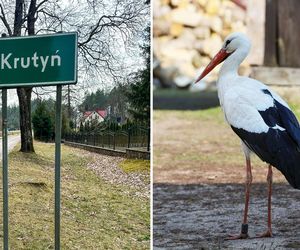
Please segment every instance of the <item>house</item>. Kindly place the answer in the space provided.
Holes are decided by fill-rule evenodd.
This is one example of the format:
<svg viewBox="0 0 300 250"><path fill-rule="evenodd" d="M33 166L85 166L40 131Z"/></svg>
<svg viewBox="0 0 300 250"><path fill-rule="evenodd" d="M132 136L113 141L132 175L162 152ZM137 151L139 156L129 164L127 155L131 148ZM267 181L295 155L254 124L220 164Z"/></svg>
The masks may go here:
<svg viewBox="0 0 300 250"><path fill-rule="evenodd" d="M93 111L85 111L82 116L81 121L82 125L86 125L86 123L92 124L90 123L93 121L99 123L103 122L107 115L107 111L105 110L97 109Z"/></svg>

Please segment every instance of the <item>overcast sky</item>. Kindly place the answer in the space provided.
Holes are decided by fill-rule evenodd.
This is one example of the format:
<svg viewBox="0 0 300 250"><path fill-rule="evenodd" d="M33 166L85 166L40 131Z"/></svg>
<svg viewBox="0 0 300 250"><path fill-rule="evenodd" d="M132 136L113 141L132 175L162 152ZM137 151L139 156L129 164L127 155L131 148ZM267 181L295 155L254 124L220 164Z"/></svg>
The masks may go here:
<svg viewBox="0 0 300 250"><path fill-rule="evenodd" d="M139 53L139 49L137 46L136 51L136 52L131 54L131 55L126 52L125 47L118 47L118 52L123 52L118 54L118 59L124 66L124 76L129 73L135 70L136 70L143 65L143 59L141 55ZM101 82L102 80L102 85L97 85L93 83L98 80L97 79L97 75L96 77L94 76L92 84L87 83L87 82L82 80L82 76L79 71L78 80L79 78L79 84L84 87L79 91L78 96L83 97L85 91L94 91L99 88L102 88L108 90L112 88L113 87L113 83L109 77L108 78L103 80L103 76L102 75ZM18 104L18 100L17 96L16 91L15 89L12 89L8 91L8 105L13 105ZM77 1L62 0L63 4L67 6L71 3ZM145 17L145 23L148 23L147 18L149 18L150 17ZM51 93L52 98L55 98L55 91L52 95ZM107 4L109 4L113 1L107 0ZM35 98L36 97L34 93L33 94L33 98ZM54 87L48 87L54 89L56 88ZM86 1L84 0L79 0L82 1ZM100 12L99 15L101 14Z"/></svg>

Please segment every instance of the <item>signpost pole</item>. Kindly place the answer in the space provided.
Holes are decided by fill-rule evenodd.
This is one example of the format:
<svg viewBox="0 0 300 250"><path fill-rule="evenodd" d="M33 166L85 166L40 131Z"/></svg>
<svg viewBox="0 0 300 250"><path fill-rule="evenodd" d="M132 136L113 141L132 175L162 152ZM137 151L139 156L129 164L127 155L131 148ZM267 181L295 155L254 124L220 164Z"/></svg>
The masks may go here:
<svg viewBox="0 0 300 250"><path fill-rule="evenodd" d="M41 86L57 86L56 99L55 136L55 216L55 250L60 250L60 187L61 175L60 171L61 159L61 138L62 116L62 84L76 84L77 80L77 49L78 39L76 31L75 32L65 33L39 36L15 37L0 39L1 55L1 73L0 84L2 91L2 149L3 205L3 249L8 250L8 177L8 158L7 115L7 89L10 88ZM20 58L24 59L26 56L28 60L26 66L22 63ZM3 33L2 37L6 37ZM19 48L24 48L25 46L26 50Z"/></svg>
<svg viewBox="0 0 300 250"><path fill-rule="evenodd" d="M55 250L59 250L60 248L60 181L61 177L60 176L61 154L61 138L62 116L62 109L61 105L62 101L62 87L61 85L57 85L56 100L56 106L55 127Z"/></svg>
<svg viewBox="0 0 300 250"><path fill-rule="evenodd" d="M7 89L3 88L5 89L2 89L2 167L3 189L3 248L4 250L8 250L8 149L7 128Z"/></svg>

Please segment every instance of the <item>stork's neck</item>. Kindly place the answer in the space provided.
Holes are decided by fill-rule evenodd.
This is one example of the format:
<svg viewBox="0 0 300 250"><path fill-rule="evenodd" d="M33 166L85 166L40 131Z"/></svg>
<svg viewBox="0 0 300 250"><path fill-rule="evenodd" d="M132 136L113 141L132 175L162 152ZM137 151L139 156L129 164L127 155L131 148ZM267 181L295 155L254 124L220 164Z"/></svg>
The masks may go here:
<svg viewBox="0 0 300 250"><path fill-rule="evenodd" d="M234 77L238 76L238 69L243 60L245 59L249 52L250 47L246 46L245 47L241 47L235 50L224 62L221 68L219 75L219 79L221 80L221 78L226 77Z"/></svg>

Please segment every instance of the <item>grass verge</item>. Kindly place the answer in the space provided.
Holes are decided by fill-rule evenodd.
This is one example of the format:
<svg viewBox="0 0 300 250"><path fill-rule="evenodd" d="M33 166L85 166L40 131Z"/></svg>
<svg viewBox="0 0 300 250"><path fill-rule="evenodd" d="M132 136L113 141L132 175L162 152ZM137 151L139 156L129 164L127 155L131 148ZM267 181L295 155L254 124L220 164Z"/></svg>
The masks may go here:
<svg viewBox="0 0 300 250"><path fill-rule="evenodd" d="M126 161L121 162L120 166L123 170L123 171L127 173L134 172L149 172L150 170L150 161L148 160L129 159L128 159L124 160Z"/></svg>
<svg viewBox="0 0 300 250"><path fill-rule="evenodd" d="M89 158L74 153L73 149L63 146L62 150L61 189L62 193L61 202L61 249L149 249L150 227L150 210L149 199L138 198L131 195L133 189L125 186L116 186L106 183L91 171L86 168ZM54 239L54 144L36 142L35 146L36 154L26 154L14 151L9 156L9 211L10 249L53 249Z"/></svg>

